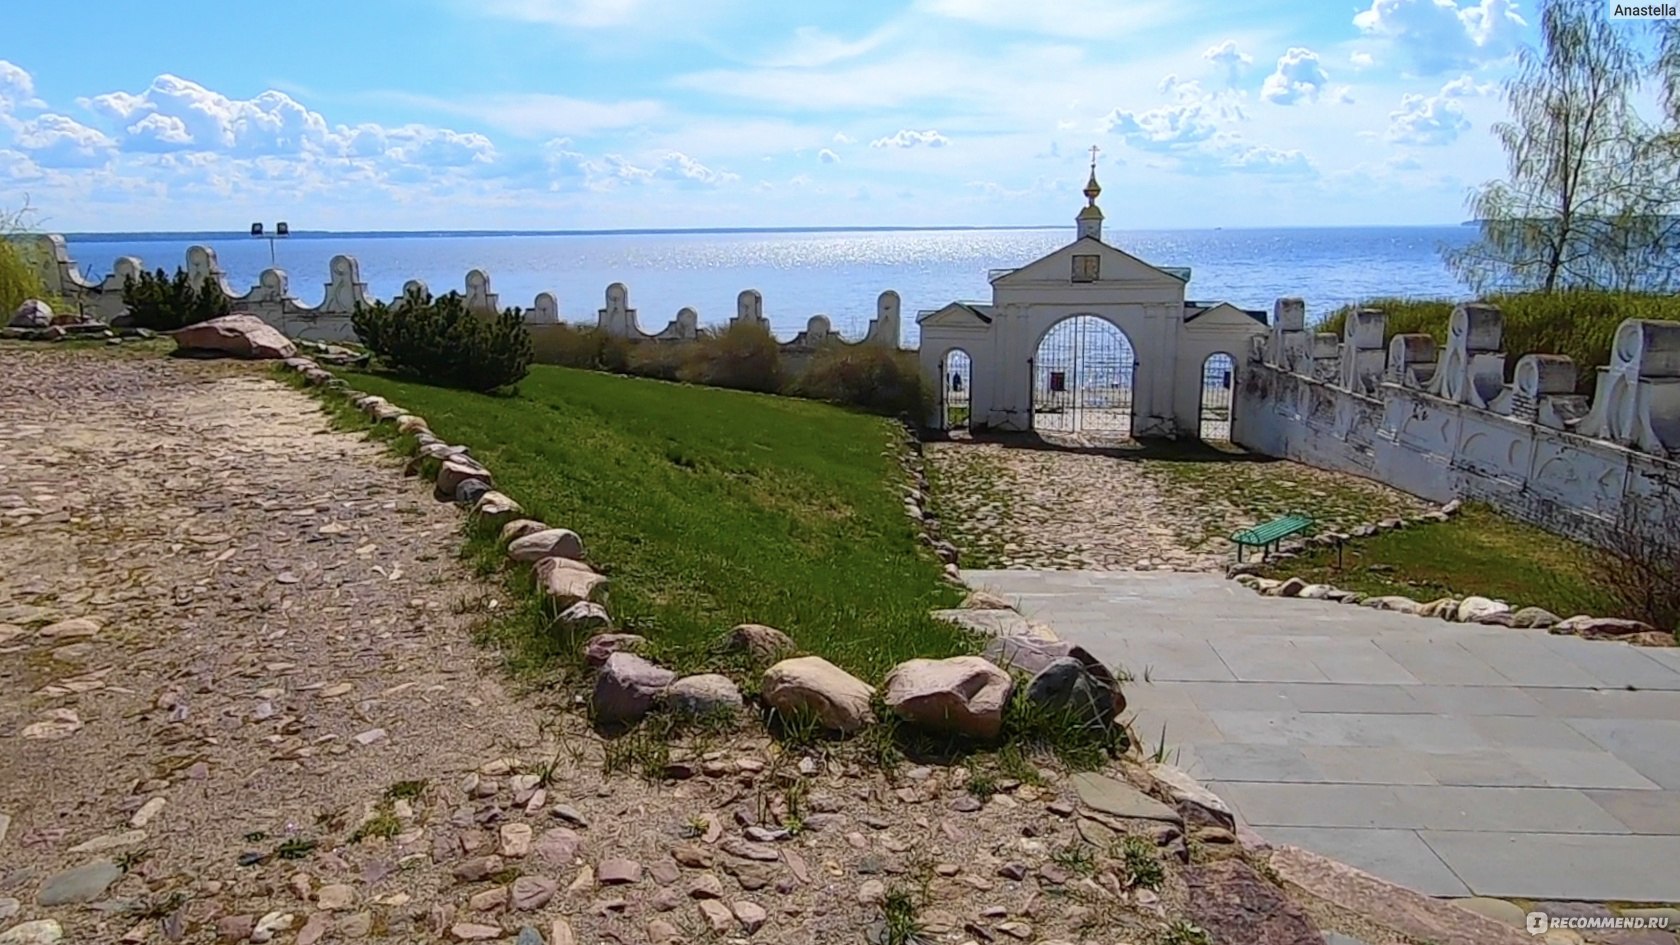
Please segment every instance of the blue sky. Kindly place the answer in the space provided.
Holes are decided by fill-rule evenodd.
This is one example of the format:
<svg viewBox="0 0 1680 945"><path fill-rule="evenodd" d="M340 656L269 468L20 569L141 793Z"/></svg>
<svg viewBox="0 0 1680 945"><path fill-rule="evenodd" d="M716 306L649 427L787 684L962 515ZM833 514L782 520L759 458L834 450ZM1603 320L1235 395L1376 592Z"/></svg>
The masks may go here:
<svg viewBox="0 0 1680 945"><path fill-rule="evenodd" d="M1488 125L1504 116L1497 89L1519 44L1535 40L1533 9L1514 0L1359 0L1347 3L1208 0L814 0L798 3L695 0L291 0L282 3L170 2L167 14L114 13L112 3L63 0L47 16L9 16L0 43L0 210L29 202L47 227L64 230L219 230L284 218L296 229L551 228L1068 223L1080 204L1089 146L1098 145L1108 225L1123 228L1458 222L1467 188L1504 171Z"/></svg>

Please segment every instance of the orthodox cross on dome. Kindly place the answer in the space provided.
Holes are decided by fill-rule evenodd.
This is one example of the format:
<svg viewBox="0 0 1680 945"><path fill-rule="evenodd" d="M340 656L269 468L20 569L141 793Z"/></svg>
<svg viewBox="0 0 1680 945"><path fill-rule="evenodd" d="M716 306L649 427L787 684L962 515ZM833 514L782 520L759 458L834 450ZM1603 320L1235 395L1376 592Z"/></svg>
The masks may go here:
<svg viewBox="0 0 1680 945"><path fill-rule="evenodd" d="M1101 188L1096 179L1096 171L1097 157L1101 149L1094 145L1090 148L1091 156L1091 169L1089 179L1083 191L1088 201L1087 207L1083 208L1076 219L1078 238L1092 237L1100 240L1103 215L1096 202L1101 193Z"/></svg>
<svg viewBox="0 0 1680 945"><path fill-rule="evenodd" d="M1095 206L1095 201L1101 193L1101 188L1096 179L1096 169L1098 157L1100 150L1098 146L1094 145L1090 148L1091 156L1090 176L1083 194L1088 198L1089 206Z"/></svg>

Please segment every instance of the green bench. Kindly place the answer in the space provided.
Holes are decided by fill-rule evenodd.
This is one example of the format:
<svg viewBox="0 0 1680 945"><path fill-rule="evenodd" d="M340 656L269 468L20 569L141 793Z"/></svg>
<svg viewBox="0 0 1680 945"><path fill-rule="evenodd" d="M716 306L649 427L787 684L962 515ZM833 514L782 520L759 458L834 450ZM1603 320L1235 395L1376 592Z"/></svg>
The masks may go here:
<svg viewBox="0 0 1680 945"><path fill-rule="evenodd" d="M1276 550L1277 545L1286 538L1310 530L1314 524L1313 518L1303 513L1290 513L1266 523L1236 532L1230 538L1237 546L1237 561L1242 562L1245 548L1253 547L1262 549L1263 558L1266 552Z"/></svg>

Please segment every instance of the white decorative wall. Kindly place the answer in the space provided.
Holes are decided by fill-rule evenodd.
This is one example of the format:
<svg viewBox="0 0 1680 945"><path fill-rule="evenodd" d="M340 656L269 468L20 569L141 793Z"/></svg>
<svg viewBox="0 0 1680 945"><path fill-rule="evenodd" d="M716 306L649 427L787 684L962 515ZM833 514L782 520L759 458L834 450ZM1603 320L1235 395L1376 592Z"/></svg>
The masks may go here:
<svg viewBox="0 0 1680 945"><path fill-rule="evenodd" d="M327 342L355 341L350 317L358 302L371 302L356 259L343 254L332 258L321 302L312 305L292 295L289 274L277 268L263 270L256 285L242 292L229 285L212 248L201 246L189 247L184 266L196 285L208 276L221 286L233 310L254 314L290 337ZM42 280L55 295L106 322L123 312L122 291L125 277L143 272L143 263L132 256L117 259L110 274L95 282L82 277L61 236L40 236ZM877 298L877 313L862 339L850 342L835 331L826 315L812 315L803 331L780 344L784 353L798 358L827 343L862 344L899 348L901 341L900 298L890 289ZM597 311L593 325L613 335L635 341L678 342L697 338L701 320L694 308L682 308L662 330L652 333L642 331L626 285L617 282L606 288L604 306ZM544 334L562 325L558 301L552 293L542 292L522 311L540 361ZM501 311L502 301L493 288L490 273L475 268L466 274L461 291L469 307L483 312ZM739 294L734 321L754 321L769 327L760 293L749 289ZM403 289L429 291L424 282L410 279Z"/></svg>
<svg viewBox="0 0 1680 945"><path fill-rule="evenodd" d="M1306 332L1300 300L1279 300L1271 336L1256 341L1235 400L1234 439L1251 450L1365 476L1431 500L1476 499L1553 531L1598 542L1609 528L1633 526L1672 536L1680 524L1680 322L1626 320L1616 332L1611 365L1599 368L1593 399L1576 394L1577 368L1568 357L1529 354L1515 364L1507 385L1501 314L1493 305L1467 304L1452 312L1447 342L1439 349L1428 335L1397 335L1383 346L1384 316L1368 309L1349 319L1344 335L1336 345Z"/></svg>

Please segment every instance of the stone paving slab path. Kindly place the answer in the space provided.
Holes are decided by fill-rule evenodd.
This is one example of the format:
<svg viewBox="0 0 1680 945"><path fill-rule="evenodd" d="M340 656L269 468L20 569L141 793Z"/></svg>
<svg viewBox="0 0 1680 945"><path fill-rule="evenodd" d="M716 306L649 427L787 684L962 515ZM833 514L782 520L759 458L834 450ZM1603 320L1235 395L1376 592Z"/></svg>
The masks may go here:
<svg viewBox="0 0 1680 945"><path fill-rule="evenodd" d="M1220 794L1263 838L1312 850L1432 895L1645 902L1680 902L1680 650L1640 648L1525 630L1461 625L1316 601L1266 598L1215 575L1155 572L967 571L965 580L1015 600L1024 614L1138 677L1126 690L1137 734L1150 751L1162 737L1180 765Z"/></svg>

